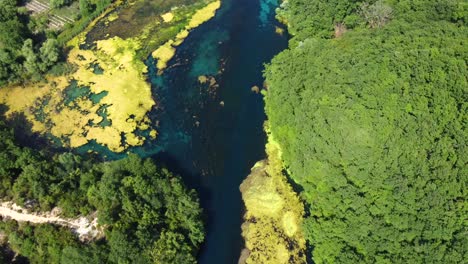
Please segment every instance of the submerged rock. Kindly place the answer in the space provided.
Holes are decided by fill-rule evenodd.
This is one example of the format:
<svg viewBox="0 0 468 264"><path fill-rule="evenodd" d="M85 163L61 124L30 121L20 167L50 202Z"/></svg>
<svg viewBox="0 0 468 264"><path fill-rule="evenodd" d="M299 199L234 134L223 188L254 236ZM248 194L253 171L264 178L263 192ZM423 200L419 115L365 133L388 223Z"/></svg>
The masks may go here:
<svg viewBox="0 0 468 264"><path fill-rule="evenodd" d="M257 94L260 92L260 88L259 87L255 85L255 87L254 85L251 89L251 91Z"/></svg>
<svg viewBox="0 0 468 264"><path fill-rule="evenodd" d="M200 75L198 78L199 83L201 84L205 84L207 82L208 78L208 77L204 75Z"/></svg>
<svg viewBox="0 0 468 264"><path fill-rule="evenodd" d="M285 30L283 28L276 26L275 28L275 32L279 35L283 35Z"/></svg>

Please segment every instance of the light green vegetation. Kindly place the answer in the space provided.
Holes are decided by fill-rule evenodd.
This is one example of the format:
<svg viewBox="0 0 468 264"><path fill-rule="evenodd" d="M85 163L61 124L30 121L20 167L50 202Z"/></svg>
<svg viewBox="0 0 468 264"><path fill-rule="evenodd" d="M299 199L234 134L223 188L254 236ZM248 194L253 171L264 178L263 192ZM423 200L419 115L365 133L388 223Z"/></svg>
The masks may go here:
<svg viewBox="0 0 468 264"><path fill-rule="evenodd" d="M271 131L283 151L282 157L292 179L299 185L307 216L304 222L304 229L314 263L461 263L468 258L467 202L468 164L467 104L468 100L466 26L467 14L465 1L355 1L289 0L279 14L288 24L293 36L289 49L276 56L265 72L268 88L265 99Z"/></svg>
<svg viewBox="0 0 468 264"><path fill-rule="evenodd" d="M194 263L198 248L203 239L204 231L201 219L201 212L195 192L186 189L179 178L163 168L159 168L150 160L143 160L134 155L119 161L104 163L66 153L59 154L52 157L28 148L19 146L13 135L13 131L0 120L0 194L3 200L10 200L24 207L26 203L32 211L48 211L57 206L62 209L64 217L73 217L97 212L98 222L104 229L105 237L98 240L85 243L80 242L77 235L66 228L46 224L34 225L9 221L0 221L0 232L5 239L1 240L21 257L26 257L30 263L88 263L92 264L109 263L179 263L183 264Z"/></svg>
<svg viewBox="0 0 468 264"><path fill-rule="evenodd" d="M242 226L242 235L245 240L245 246L248 253L244 255L244 259L241 258L241 263L262 263L266 264L297 263L305 263L305 240L302 229L302 220L304 212L303 205L290 186L287 182L287 178L283 173L283 165L281 159L281 152L279 146L270 135L269 142L266 147L267 151L268 159L259 162L252 168L252 172L241 185L240 188L246 209L244 217L245 222Z"/></svg>
<svg viewBox="0 0 468 264"><path fill-rule="evenodd" d="M180 0L164 1L137 0L128 2L125 6L116 3L88 26L84 31L68 42L69 50L67 61L76 71L62 76L48 77L47 81L23 86L12 86L0 90L0 103L6 104L9 109L6 115L11 116L17 113L24 113L28 121L32 123L34 131L45 134L49 133L61 140L65 146L73 148L82 146L93 140L115 152L122 152L129 147L142 145L146 139L138 135L143 131L148 131L153 139L158 134L151 126L147 114L157 104L152 97L150 84L146 82L146 66L143 61L153 49L173 38L181 38L180 28L188 29L199 25L206 17L206 8L214 5L204 1L198 1L194 3ZM88 91L70 101L65 93L72 85L75 89ZM90 97L103 94L100 100L94 102ZM48 51L46 42L42 54L55 55ZM53 60L52 56L46 56L42 62ZM98 114L102 108L106 109L105 116ZM152 11L150 16L139 13ZM128 26L129 21L135 25ZM86 49L81 45L89 45ZM215 6L219 6L219 1Z"/></svg>
<svg viewBox="0 0 468 264"><path fill-rule="evenodd" d="M109 15L111 21L107 18L100 21L90 30L86 41L91 44L94 41L117 36L123 39L131 38L137 39L144 44L138 52L138 57L142 60L146 59L148 55L162 46L168 41L181 38L181 32L185 29L189 30L201 24L201 21L194 26L192 20L200 21L200 13L205 14L211 14L208 18L203 17L205 21L214 15L213 7L217 6L219 9L220 1L210 0L173 0L169 1L157 0L130 0L127 7L114 9Z"/></svg>
<svg viewBox="0 0 468 264"><path fill-rule="evenodd" d="M160 71L166 68L169 61L175 54L176 47L183 43L183 41L189 34L190 30L194 29L205 22L214 17L216 10L220 8L221 4L221 0L217 0L196 11L191 18L188 24L177 34L175 38L168 41L153 52L152 55L157 61L158 59L157 66Z"/></svg>

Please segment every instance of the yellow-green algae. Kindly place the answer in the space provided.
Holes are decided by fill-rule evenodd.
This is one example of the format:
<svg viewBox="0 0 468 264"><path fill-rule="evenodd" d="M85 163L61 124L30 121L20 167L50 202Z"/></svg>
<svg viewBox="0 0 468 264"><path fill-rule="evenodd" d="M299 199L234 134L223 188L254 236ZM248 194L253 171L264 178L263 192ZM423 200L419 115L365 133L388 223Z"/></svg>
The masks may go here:
<svg viewBox="0 0 468 264"><path fill-rule="evenodd" d="M144 139L137 134L137 130L148 131L148 135L154 139L157 135L157 131L151 128L147 114L156 104L152 97L150 85L145 81L145 75L147 68L141 60L141 54L154 41L163 43L172 38L180 38L188 35L188 31L184 30L163 37L153 32L158 32L159 20L153 21L142 28L135 29L139 33L133 37L121 38L115 35L94 41L94 47L88 50L81 49L79 44L83 44L88 34L101 19L109 24L117 21L118 14L111 12L123 1L117 1L112 7L108 9L82 32L68 43L71 49L67 59L69 63L77 65L77 71L66 76L46 77L47 81L25 86L11 86L0 89L0 102L8 106L7 116L17 113L23 113L27 120L31 122L33 131L45 134L49 133L62 140L65 146L74 148L82 146L93 140L115 152L121 152L131 146L138 146L144 144ZM71 102L66 103L65 90L75 81L79 88L88 87L92 94L107 93L99 102L93 102L87 95L76 98ZM164 20L172 27L160 30L170 30L180 24L189 23L179 15L178 19L162 11L158 16L160 20ZM192 15L193 21L190 26L202 24L199 12L190 13L191 8L185 7L176 10L183 10L184 14ZM102 107L106 108L107 119L111 124L104 126L99 125L104 118L98 114ZM92 65L97 65L102 69L102 73L94 73ZM42 118L36 117L39 111ZM206 6L201 9L206 11ZM144 42L146 47L141 47Z"/></svg>
<svg viewBox="0 0 468 264"><path fill-rule="evenodd" d="M195 28L214 17L216 11L220 8L221 4L221 0L217 0L214 2L210 3L204 7L196 11L185 28L180 31L175 38L168 41L161 46L152 53L152 55L157 61L157 67L159 71L164 70L167 66L167 64L172 58L175 54L176 50L176 47L183 43L184 39L188 36L191 29Z"/></svg>
<svg viewBox="0 0 468 264"><path fill-rule="evenodd" d="M171 22L174 18L174 14L172 12L168 12L162 15L161 16L164 22L166 23Z"/></svg>
<svg viewBox="0 0 468 264"><path fill-rule="evenodd" d="M34 131L44 133L48 132L64 141L66 145L73 148L82 146L92 140L107 147L114 152L120 152L129 146L143 145L144 139L134 134L137 128L141 129L146 120L146 115L155 104L151 94L151 87L145 80L146 65L139 60L135 59L136 53L141 44L136 40L132 39L123 40L115 36L114 38L98 41L95 50L82 50L76 47L71 50L68 57L69 63L75 64L78 70L69 76L63 77L49 77L47 83L32 85L25 87L8 87L0 91L0 102L5 103L9 108L8 115L17 112L23 112L28 120L32 122ZM65 105L63 93L69 85L71 80L76 81L79 86L88 86L92 93L97 94L105 91L108 93L97 103L93 103L88 97L79 97L69 104ZM107 106L107 119L111 121L112 125L102 127L98 125L103 118L96 113L103 106ZM42 122L36 119L34 113L38 107L42 107L45 118ZM89 65L98 64L103 70L102 74L95 74ZM46 98L51 98L46 105L39 104Z"/></svg>
<svg viewBox="0 0 468 264"><path fill-rule="evenodd" d="M252 264L261 263L266 264L299 263L306 263L305 254L304 255L306 244L303 232L301 228L304 211L303 205L292 188L288 183L286 177L283 173L283 164L281 160L281 150L270 134L269 141L266 146L267 159L256 163L252 169L251 173L240 186L242 196L246 209L244 217L245 222L242 226L242 235L245 241L245 248L242 253L239 263L245 263Z"/></svg>

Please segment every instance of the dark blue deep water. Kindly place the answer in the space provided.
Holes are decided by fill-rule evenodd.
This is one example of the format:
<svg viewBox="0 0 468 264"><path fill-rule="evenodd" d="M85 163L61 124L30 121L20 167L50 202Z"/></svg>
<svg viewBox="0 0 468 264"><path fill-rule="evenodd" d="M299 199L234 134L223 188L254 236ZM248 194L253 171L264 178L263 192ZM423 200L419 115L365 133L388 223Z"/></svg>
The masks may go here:
<svg viewBox="0 0 468 264"><path fill-rule="evenodd" d="M243 243L241 236L241 228L243 208L239 186L254 164L265 157L264 149L266 138L262 128L265 118L262 96L251 91L252 85L263 86L262 72L264 63L268 63L272 57L287 47L287 37L275 33L275 26L281 26L275 19L275 9L278 5L278 0L223 0L222 6L215 18L195 29L178 49L176 56L169 64L169 68L161 75L157 75L153 59L148 59L147 64L149 68L148 80L152 83L154 96L160 106L151 113L152 122L158 125L158 138L142 147L131 150L143 156L150 156L182 176L188 186L197 190L207 217L207 237L199 257L199 262L203 264L222 264L237 263ZM197 78L201 75L215 77L217 85L209 89L208 84L200 84ZM89 145L84 150L92 149L111 158L119 158L99 146Z"/></svg>

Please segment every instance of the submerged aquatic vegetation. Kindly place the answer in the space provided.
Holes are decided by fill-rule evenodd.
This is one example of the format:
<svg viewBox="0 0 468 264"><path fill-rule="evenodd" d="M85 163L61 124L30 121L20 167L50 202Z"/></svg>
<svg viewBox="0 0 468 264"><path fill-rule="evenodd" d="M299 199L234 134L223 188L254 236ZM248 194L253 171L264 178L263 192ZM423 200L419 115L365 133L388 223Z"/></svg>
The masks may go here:
<svg viewBox="0 0 468 264"><path fill-rule="evenodd" d="M188 36L191 29L195 28L209 20L214 16L216 12L221 6L221 1L217 0L217 1L210 3L204 7L196 11L185 28L178 33L175 38L168 41L153 52L152 55L157 61L157 67L160 71L164 70L167 66L167 64L170 60L175 55L176 47L183 43L184 39Z"/></svg>
<svg viewBox="0 0 468 264"><path fill-rule="evenodd" d="M146 115L155 104L151 92L151 87L145 80L146 67L142 61L135 59L136 53L140 46L138 41L131 39L124 40L116 37L96 42L96 50L83 50L76 47L71 50L68 57L68 62L77 65L78 70L69 76L63 77L50 78L47 84L37 85L31 85L25 88L15 87L2 90L0 94L0 100L10 107L8 114L15 112L24 112L28 120L33 123L33 130L44 133L48 132L64 141L66 145L73 148L82 146L93 140L100 144L107 146L111 151L120 152L130 146L139 146L145 141L134 133L144 123ZM93 95L107 92L96 104L86 95L77 97L69 103L65 104L64 91L69 87L72 80L78 85L77 89L83 89L87 86ZM97 112L102 106L106 106L107 119L111 121L111 125L103 126L98 125L104 119ZM42 107L45 117L44 121L38 121L35 116L38 107ZM90 65L97 64L102 69L102 73L96 74ZM45 105L40 105L41 99L47 97L52 99ZM29 96L22 97L23 93Z"/></svg>
<svg viewBox="0 0 468 264"><path fill-rule="evenodd" d="M142 11L149 0L139 0L130 5L107 11L87 27L84 31L69 42L70 50L67 60L69 64L77 65L77 70L65 76L47 77L47 82L24 86L7 87L0 90L0 103L6 104L9 108L6 114L10 116L16 113L23 113L32 126L33 131L54 136L60 139L65 146L73 148L79 147L93 141L105 146L115 152L121 152L129 147L142 145L145 140L141 132L151 138L156 138L157 132L151 126L148 114L156 104L152 96L150 83L146 82L147 68L143 61L153 48L159 47L162 60L166 64L175 53L175 46L179 45L192 28L199 25L214 15L215 10L219 8L221 2L199 1L189 6L180 6L169 12L170 3L177 5L182 3L178 0L165 2L166 8L151 7L155 13L148 17L139 16L134 29L121 21L136 16L136 12ZM75 85L74 89L87 90L74 98L69 98L65 90ZM126 27L126 31L121 31L122 25Z"/></svg>

